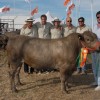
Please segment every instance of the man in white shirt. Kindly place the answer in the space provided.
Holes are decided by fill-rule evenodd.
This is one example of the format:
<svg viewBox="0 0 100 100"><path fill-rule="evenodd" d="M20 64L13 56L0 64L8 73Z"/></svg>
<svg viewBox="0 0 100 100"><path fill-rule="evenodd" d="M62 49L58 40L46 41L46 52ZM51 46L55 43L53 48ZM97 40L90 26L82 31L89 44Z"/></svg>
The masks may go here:
<svg viewBox="0 0 100 100"><path fill-rule="evenodd" d="M76 33L78 33L82 34L86 31L92 31L90 27L89 29L89 27L85 25L85 19L82 17L81 16L78 20L79 25L76 30ZM80 66L77 67L77 73L83 72L80 74L86 74L86 68L84 64L84 67L80 68Z"/></svg>
<svg viewBox="0 0 100 100"><path fill-rule="evenodd" d="M85 19L82 17L81 16L78 20L79 25L76 30L76 32L81 34L85 32L86 31L92 31L90 27L89 29L89 27L85 25Z"/></svg>
<svg viewBox="0 0 100 100"><path fill-rule="evenodd" d="M47 22L47 16L45 15L41 15L41 22L38 22L34 24L37 26L38 30L38 37L41 38L46 39L50 39L51 37L51 33L50 32L52 25L51 23Z"/></svg>
<svg viewBox="0 0 100 100"><path fill-rule="evenodd" d="M38 33L37 28L33 23L34 20L30 17L28 18L27 18L26 22L25 20L26 23L22 28L20 32L20 35L23 35L33 37L38 37ZM30 68L25 62L24 65L24 72L29 73L33 73L33 69L34 70L31 66Z"/></svg>
<svg viewBox="0 0 100 100"><path fill-rule="evenodd" d="M55 20L54 18L53 24L54 26L55 27L51 28L51 39L53 39L62 38L63 36L63 29L61 25L60 26L61 21L57 18Z"/></svg>
<svg viewBox="0 0 100 100"><path fill-rule="evenodd" d="M65 37L72 33L76 33L76 28L77 27L73 26L72 22L72 18L71 17L67 17L66 20L66 25L64 27L64 37Z"/></svg>
<svg viewBox="0 0 100 100"><path fill-rule="evenodd" d="M27 23L22 27L20 34L20 35L24 35L34 37L38 37L37 28L33 23L34 20L30 17L26 19L28 20L24 21Z"/></svg>
<svg viewBox="0 0 100 100"><path fill-rule="evenodd" d="M97 53L97 52L93 53L92 54L92 67L94 75L95 81L92 85L97 85L96 89L95 87L95 91L96 91L100 90L100 52ZM96 13L97 23L94 27L93 31L97 36L100 41L100 11L99 11Z"/></svg>

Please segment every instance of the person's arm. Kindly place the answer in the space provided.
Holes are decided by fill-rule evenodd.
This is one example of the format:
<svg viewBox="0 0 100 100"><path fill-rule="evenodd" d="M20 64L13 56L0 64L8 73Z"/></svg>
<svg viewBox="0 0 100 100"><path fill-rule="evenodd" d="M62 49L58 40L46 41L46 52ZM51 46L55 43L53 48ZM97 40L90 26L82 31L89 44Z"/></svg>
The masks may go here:
<svg viewBox="0 0 100 100"><path fill-rule="evenodd" d="M26 29L21 28L20 35L24 35L25 34L24 30Z"/></svg>
<svg viewBox="0 0 100 100"><path fill-rule="evenodd" d="M38 27L37 29L36 25L34 25L34 37L37 37L38 39Z"/></svg>
<svg viewBox="0 0 100 100"><path fill-rule="evenodd" d="M61 25L60 29L61 31L61 36L64 37L64 29Z"/></svg>
<svg viewBox="0 0 100 100"><path fill-rule="evenodd" d="M27 24L24 24L22 28L21 27L20 35L25 35L25 29L27 28Z"/></svg>
<svg viewBox="0 0 100 100"><path fill-rule="evenodd" d="M51 30L53 27L53 26L50 22L50 40L51 38Z"/></svg>

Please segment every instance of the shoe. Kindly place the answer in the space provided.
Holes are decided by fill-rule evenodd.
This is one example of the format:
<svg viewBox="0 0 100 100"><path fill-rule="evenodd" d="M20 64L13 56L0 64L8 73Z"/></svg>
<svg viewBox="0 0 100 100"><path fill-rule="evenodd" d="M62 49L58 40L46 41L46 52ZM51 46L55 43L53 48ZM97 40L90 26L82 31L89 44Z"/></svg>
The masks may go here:
<svg viewBox="0 0 100 100"><path fill-rule="evenodd" d="M88 72L84 71L79 74L83 75L87 75L87 73Z"/></svg>
<svg viewBox="0 0 100 100"><path fill-rule="evenodd" d="M93 83L89 85L93 86L97 86L97 83L95 82L94 81Z"/></svg>
<svg viewBox="0 0 100 100"><path fill-rule="evenodd" d="M74 75L76 75L80 74L80 71L76 71L75 70Z"/></svg>
<svg viewBox="0 0 100 100"><path fill-rule="evenodd" d="M95 89L95 91L100 91L100 86L97 86Z"/></svg>

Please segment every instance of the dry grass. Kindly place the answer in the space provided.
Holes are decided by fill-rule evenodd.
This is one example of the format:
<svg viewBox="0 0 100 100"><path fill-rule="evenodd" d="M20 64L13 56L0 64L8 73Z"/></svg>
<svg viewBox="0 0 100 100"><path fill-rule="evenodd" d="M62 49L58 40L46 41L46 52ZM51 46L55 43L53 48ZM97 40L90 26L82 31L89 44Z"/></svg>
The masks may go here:
<svg viewBox="0 0 100 100"><path fill-rule="evenodd" d="M23 72L23 68L22 67L20 75L21 77L21 82L25 84L23 86L19 86L17 87L19 91L18 93L12 93L10 89L9 79L7 71L7 62L4 64L5 66L0 67L0 100L100 100L100 93L99 91L97 92L94 91L94 88L90 87L91 82L93 82L93 75L92 73L88 73L88 75L73 75L69 82L70 82L70 86L71 86L70 90L70 94L63 94L60 87L61 84L60 83L59 72L53 72L46 74L48 73L40 74L36 74L36 73L29 75ZM3 61L5 58L6 54L4 52L0 52L0 64L4 62Z"/></svg>

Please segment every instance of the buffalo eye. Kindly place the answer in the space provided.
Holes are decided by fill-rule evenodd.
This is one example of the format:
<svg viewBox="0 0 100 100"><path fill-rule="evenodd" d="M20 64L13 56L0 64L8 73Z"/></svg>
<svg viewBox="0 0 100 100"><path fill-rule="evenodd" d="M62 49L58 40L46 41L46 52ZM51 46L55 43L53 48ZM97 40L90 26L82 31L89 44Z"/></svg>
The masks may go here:
<svg viewBox="0 0 100 100"><path fill-rule="evenodd" d="M90 42L90 39L86 39L87 42Z"/></svg>

